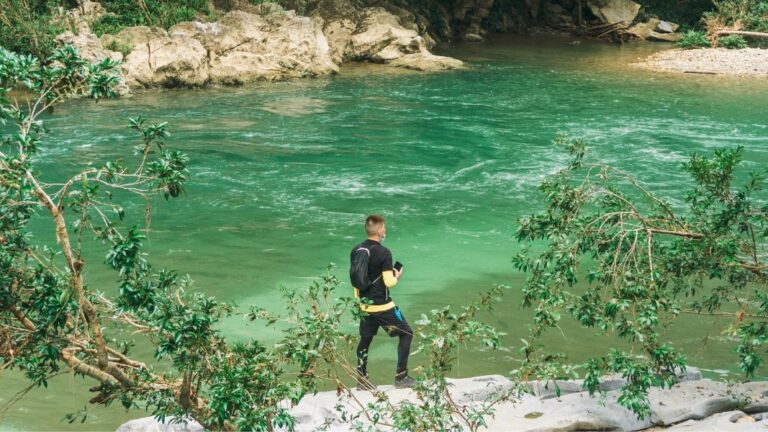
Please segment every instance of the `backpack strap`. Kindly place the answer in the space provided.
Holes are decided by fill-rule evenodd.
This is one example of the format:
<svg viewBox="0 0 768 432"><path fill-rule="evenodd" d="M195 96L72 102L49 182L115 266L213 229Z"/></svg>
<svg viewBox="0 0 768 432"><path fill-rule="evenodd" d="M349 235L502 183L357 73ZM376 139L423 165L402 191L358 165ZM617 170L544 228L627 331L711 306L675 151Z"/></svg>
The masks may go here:
<svg viewBox="0 0 768 432"><path fill-rule="evenodd" d="M358 252L361 250L365 250L370 258L371 254L371 251L367 248L361 246L354 252ZM372 286L381 279L383 275L379 275L377 278L370 283L370 286Z"/></svg>

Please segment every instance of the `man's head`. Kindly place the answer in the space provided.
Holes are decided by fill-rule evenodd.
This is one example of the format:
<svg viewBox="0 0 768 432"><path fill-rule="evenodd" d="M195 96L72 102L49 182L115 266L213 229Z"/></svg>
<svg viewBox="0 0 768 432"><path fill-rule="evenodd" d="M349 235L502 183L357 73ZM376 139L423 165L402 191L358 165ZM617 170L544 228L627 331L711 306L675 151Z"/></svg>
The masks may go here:
<svg viewBox="0 0 768 432"><path fill-rule="evenodd" d="M384 240L386 234L385 219L379 215L374 214L367 217L365 225L366 233L368 238L380 241Z"/></svg>

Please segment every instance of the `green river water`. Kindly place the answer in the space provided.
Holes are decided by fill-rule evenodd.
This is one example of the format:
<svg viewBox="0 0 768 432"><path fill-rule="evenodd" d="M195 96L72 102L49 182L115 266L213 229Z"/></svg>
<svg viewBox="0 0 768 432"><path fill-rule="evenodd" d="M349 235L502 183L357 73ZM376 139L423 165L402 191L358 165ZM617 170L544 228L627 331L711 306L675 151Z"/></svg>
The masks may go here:
<svg viewBox="0 0 768 432"><path fill-rule="evenodd" d="M745 145L745 167L755 169L768 164L768 80L649 73L626 65L661 48L651 44L617 46L560 39L510 37L479 45L457 45L439 52L466 60L470 69L430 75L369 66L346 66L338 76L233 88L142 93L128 99L100 102L76 101L58 108L49 121L52 132L43 153L45 178L59 179L88 164L130 154L136 138L126 126L128 116L143 115L155 121L168 121L173 135L170 145L190 155L192 176L186 197L168 203L157 199L148 248L154 262L191 275L199 289L245 307L252 304L280 311L279 285L302 287L321 274L328 262L340 263L337 272L344 280L349 249L363 237L362 220L373 211L388 217L386 244L406 267L403 280L392 294L412 323L421 313L446 304L462 305L499 282L514 287L488 321L509 334L504 340L512 352L480 353L462 351L455 376L508 372L518 366L512 358L531 316L519 307L518 288L523 280L509 261L519 248L514 239L516 218L540 207L536 184L563 165L566 157L549 143L559 131L588 138L594 155L633 173L653 189L671 197L690 184L677 167L691 152L706 152L722 146ZM86 406L88 381L65 375L52 381L49 390L34 390L0 418L0 430L113 430L125 420L148 415L141 411L92 407L86 424L67 425L61 417ZM688 315L667 336L689 355L689 363L707 369L710 376L727 375L737 379L735 353L719 332L726 323ZM601 349L614 340L567 328L547 339L578 361ZM374 341L371 369L374 381L387 384L393 374L396 342L381 336ZM89 284L113 291L115 276L102 268L103 248L94 247L87 254ZM276 337L238 317L225 322L222 330L231 338L257 338L269 343ZM3 371L0 403L27 385L20 376ZM38 237L51 239L39 224ZM141 218L141 206L127 208ZM412 367L423 359L416 355Z"/></svg>

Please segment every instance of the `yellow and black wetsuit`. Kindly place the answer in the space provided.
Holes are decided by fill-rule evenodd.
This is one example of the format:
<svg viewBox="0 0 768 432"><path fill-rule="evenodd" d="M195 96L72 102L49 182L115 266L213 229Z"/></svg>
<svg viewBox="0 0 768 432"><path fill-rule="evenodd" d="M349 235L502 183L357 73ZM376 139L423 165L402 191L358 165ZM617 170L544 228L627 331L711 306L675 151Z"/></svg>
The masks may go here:
<svg viewBox="0 0 768 432"><path fill-rule="evenodd" d="M374 281L372 286L362 292L355 287L355 297L369 300L365 304L361 303L359 308L367 314L361 319L359 327L361 339L357 349L358 361L358 371L361 376L367 376L367 359L369 347L380 326L392 337L399 336L396 376L401 377L407 375L407 364L413 332L399 308L395 304L390 295L389 289L397 285L398 279L394 277L392 253L378 242L369 239L353 248L350 257L351 261L359 247L366 248L370 253L368 268L368 274L369 280Z"/></svg>
<svg viewBox="0 0 768 432"><path fill-rule="evenodd" d="M370 253L368 269L368 274L369 280L374 281L371 287L367 289L362 293L356 286L355 291L355 298L367 298L371 304L361 304L360 306L363 311L370 313L383 312L394 308L395 304L392 300L389 294L389 288L394 287L398 283L398 279L394 277L392 255L389 249L380 244L379 242L369 239L354 247L350 255L351 259L359 248L364 248L368 249Z"/></svg>

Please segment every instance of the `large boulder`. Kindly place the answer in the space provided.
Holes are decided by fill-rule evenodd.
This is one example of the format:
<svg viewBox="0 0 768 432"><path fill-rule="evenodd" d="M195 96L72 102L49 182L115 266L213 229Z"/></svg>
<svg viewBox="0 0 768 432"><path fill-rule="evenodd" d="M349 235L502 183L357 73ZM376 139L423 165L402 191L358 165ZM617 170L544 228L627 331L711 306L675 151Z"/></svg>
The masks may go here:
<svg viewBox="0 0 768 432"><path fill-rule="evenodd" d="M388 64L395 67L399 67L412 70L427 72L436 72L445 70L458 69L463 67L463 62L459 60L449 57L433 55L429 53L418 53L405 55L390 61Z"/></svg>
<svg viewBox="0 0 768 432"><path fill-rule="evenodd" d="M656 30L659 26L663 26L666 28L672 28L667 21L665 25L660 24L664 21L655 18L653 18L644 23L637 23L625 31L630 34L641 39L661 41L674 42L678 41L681 37L679 34L670 32L660 32Z"/></svg>
<svg viewBox="0 0 768 432"><path fill-rule="evenodd" d="M594 15L606 24L616 24L622 22L626 25L632 24L640 9L641 5L631 0L588 0L587 4Z"/></svg>
<svg viewBox="0 0 768 432"><path fill-rule="evenodd" d="M61 34L56 37L56 43L61 46L66 45L70 45L76 48L80 57L92 63L98 63L107 58L116 61L123 61L123 55L122 53L104 48L100 40L90 29L83 21L77 34L67 31ZM114 89L119 96L126 96L130 94L130 90L123 76L118 73L118 82Z"/></svg>
<svg viewBox="0 0 768 432"><path fill-rule="evenodd" d="M230 12L215 23L181 23L168 30L172 36L189 37L199 41L210 54L210 79L212 83L237 84L262 79L271 80L331 74L338 71L338 66L332 61L328 42L319 24L310 18L297 16L293 11L286 12L279 10L274 13L260 15L239 11Z"/></svg>
<svg viewBox="0 0 768 432"><path fill-rule="evenodd" d="M430 41L419 34L417 30L403 26L400 18L382 7L372 7L358 8L349 0L319 0L314 6L312 14L321 24L329 43L332 58L338 64L347 61L369 61L420 70L434 70L453 69L463 66L462 62L429 53L428 48Z"/></svg>
<svg viewBox="0 0 768 432"><path fill-rule="evenodd" d="M208 82L208 52L199 41L193 38L181 36L168 36L149 40L146 44L135 45L129 55L125 58L124 67L127 82L129 86L155 87L191 87L202 86Z"/></svg>
<svg viewBox="0 0 768 432"><path fill-rule="evenodd" d="M654 30L661 33L672 33L676 32L679 27L679 25L675 23L667 21L660 20L656 26Z"/></svg>
<svg viewBox="0 0 768 432"><path fill-rule="evenodd" d="M116 61L120 61L124 58L120 52L112 51L104 48L99 38L88 29L88 31L82 31L76 34L70 31L64 32L56 37L57 44L62 45L70 45L76 48L81 58L88 60L93 63L99 62L105 58L109 58Z"/></svg>

